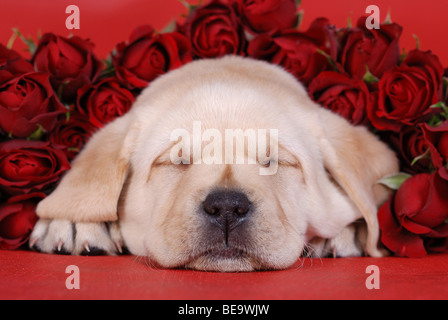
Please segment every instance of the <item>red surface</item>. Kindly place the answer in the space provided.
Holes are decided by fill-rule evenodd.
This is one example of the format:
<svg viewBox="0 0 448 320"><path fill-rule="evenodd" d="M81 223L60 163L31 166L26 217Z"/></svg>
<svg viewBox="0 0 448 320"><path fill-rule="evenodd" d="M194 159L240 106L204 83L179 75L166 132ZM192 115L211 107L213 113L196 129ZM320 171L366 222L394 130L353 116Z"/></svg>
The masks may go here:
<svg viewBox="0 0 448 320"><path fill-rule="evenodd" d="M143 259L132 256L110 257L83 257L48 255L31 252L9 251L0 251L0 299L212 299L219 300L260 299L281 300L300 299L448 299L448 255L435 255L419 259L397 258L382 258L306 259L302 266L297 265L289 270L265 272L239 273L216 273L181 270L171 270L155 269L148 266ZM68 290L64 284L68 276L65 272L68 265L77 265L80 271L80 290ZM379 268L380 289L367 290L365 284L368 275L365 269L370 265L375 265Z"/></svg>
<svg viewBox="0 0 448 320"><path fill-rule="evenodd" d="M117 43L127 39L132 29L137 25L150 23L156 28L160 30L174 18L186 13L185 7L177 0L57 0L0 0L0 42L6 43L11 35L11 28L16 27L25 35L36 38L38 30L44 33L49 31L63 35L72 34L90 38L97 46L96 53L101 58L105 58ZM448 2L437 0L377 0L373 1L367 0L303 0L300 9L304 11L304 19L302 27L306 28L314 18L322 16L328 17L332 23L339 27L347 26L347 18L350 17L355 25L359 16L363 15L367 6L373 4L380 8L381 20L385 19L388 11L391 12L392 20L402 25L404 30L401 40L401 46L409 50L415 47L415 41L411 34L416 34L420 40L421 48L425 50L430 49L441 58L443 64L448 67L448 43L444 34L446 29L445 22L448 9ZM73 3L80 8L80 30L66 30L65 21L68 16L65 12L65 8ZM14 48L20 50L24 47L17 40ZM189 0L188 2L197 3L197 0Z"/></svg>
<svg viewBox="0 0 448 320"><path fill-rule="evenodd" d="M116 257L79 257L46 255L29 252L16 252L0 251L0 299L413 299L448 298L448 255L432 256L423 259L371 258L306 260L302 266L283 271L231 274L209 273L179 270L155 270L145 265L144 260L132 256ZM160 30L174 18L187 11L178 0L19 0L0 0L0 43L6 43L11 35L11 28L16 27L25 35L36 37L38 32L52 32L64 35L72 34L91 39L96 45L96 54L104 59L117 43L127 39L132 29L137 25L149 23ZM441 58L442 63L448 67L448 42L445 35L446 14L448 10L448 2L437 0L374 0L303 0L301 7L305 15L302 27L306 28L315 17L324 16L339 27L345 26L349 16L355 24L357 18L363 14L367 5L374 4L380 7L382 20L386 17L387 11L391 10L392 20L401 24L405 28L400 44L407 49L415 48L415 42L411 34L418 35L422 50L430 49ZM81 15L81 29L69 31L65 28L65 7L71 4L79 5ZM77 265L81 272L81 289L69 291L65 286L67 265ZM380 290L367 290L365 286L367 266L374 264L380 268ZM24 47L17 39L14 48L20 52Z"/></svg>

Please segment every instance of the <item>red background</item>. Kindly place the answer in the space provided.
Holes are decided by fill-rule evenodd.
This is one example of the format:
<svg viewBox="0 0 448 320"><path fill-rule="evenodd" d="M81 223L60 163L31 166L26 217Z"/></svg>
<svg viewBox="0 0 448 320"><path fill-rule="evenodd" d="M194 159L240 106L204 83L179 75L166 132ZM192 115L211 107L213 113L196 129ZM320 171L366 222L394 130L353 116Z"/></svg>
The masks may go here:
<svg viewBox="0 0 448 320"><path fill-rule="evenodd" d="M22 252L0 251L0 299L118 299L122 298L173 299L301 299L396 299L448 299L447 255L437 255L422 259L375 258L307 260L303 266L277 272L227 274L186 271L159 270L149 268L136 257L69 257ZM150 23L159 30L168 24L173 18L186 13L185 7L177 0L0 0L0 42L6 44L12 33L11 28L16 27L25 35L37 38L37 33L53 32L63 35L73 34L91 39L96 45L96 54L104 59L118 42L125 41L135 26ZM392 20L405 27L400 45L408 50L416 47L412 34L418 35L422 50L430 49L439 56L444 65L448 67L448 37L444 34L448 9L448 2L437 0L367 0L303 0L300 9L305 12L302 28L306 28L315 17L325 16L338 27L345 27L350 16L354 24L371 3L380 7L382 21L390 9ZM82 290L75 292L65 289L65 267L72 264L79 265L82 276ZM371 264L378 265L381 270L381 290L367 290L364 283L367 277L365 270ZM64 9L71 4L76 4L80 9L81 29L69 31L65 27L66 14ZM20 52L25 47L17 39L14 48Z"/></svg>
<svg viewBox="0 0 448 320"><path fill-rule="evenodd" d="M38 30L42 32L53 32L62 35L74 34L91 39L96 45L96 54L101 58L105 58L118 42L126 40L134 27L141 24L151 24L157 29L162 29L174 18L186 13L186 8L177 0L19 0L0 0L0 42L6 44L12 33L11 28L16 27L26 36L31 36L36 39ZM303 0L300 9L304 11L304 19L301 28L306 28L313 19L320 16L325 16L338 27L343 27L347 25L347 18L350 17L355 25L359 16L363 15L367 6L373 4L377 5L380 9L382 22L386 17L387 11L391 12L392 20L403 26L404 30L401 40L401 46L408 50L415 47L415 41L411 34L415 34L419 37L422 50L430 49L439 56L444 66L448 66L448 37L442 33L446 30L446 18L448 10L448 1L432 0L330 0ZM80 30L66 30L65 21L68 16L65 12L65 8L73 3L80 8ZM14 48L20 51L25 47L17 39ZM200 0L190 0L192 4Z"/></svg>

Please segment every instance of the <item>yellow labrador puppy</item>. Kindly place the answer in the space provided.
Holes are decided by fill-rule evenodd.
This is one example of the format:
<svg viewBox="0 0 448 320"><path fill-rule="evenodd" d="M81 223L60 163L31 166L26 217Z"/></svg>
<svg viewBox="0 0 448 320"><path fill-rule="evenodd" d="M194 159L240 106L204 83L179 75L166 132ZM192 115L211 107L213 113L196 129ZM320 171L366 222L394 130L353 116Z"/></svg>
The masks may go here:
<svg viewBox="0 0 448 320"><path fill-rule="evenodd" d="M298 81L280 67L242 57L228 57L192 62L155 80L138 98L130 112L99 131L88 143L54 192L39 204L37 211L40 218L29 243L40 251L52 253L88 254L97 251L113 254L125 245L132 254L149 257L155 265L170 268L180 267L216 271L245 271L288 268L303 255L320 256L328 254L344 257L365 254L377 257L383 254L378 248L379 229L376 216L378 206L386 200L389 192L376 182L384 176L398 172L398 162L393 152L363 127L355 127L339 116L315 104Z"/></svg>

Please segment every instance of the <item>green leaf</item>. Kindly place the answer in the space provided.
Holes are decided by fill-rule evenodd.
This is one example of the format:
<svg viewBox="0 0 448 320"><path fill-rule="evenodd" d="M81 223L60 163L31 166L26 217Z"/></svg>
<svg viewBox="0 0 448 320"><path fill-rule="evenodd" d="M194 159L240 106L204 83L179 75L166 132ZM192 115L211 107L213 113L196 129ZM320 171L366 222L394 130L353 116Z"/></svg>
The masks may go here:
<svg viewBox="0 0 448 320"><path fill-rule="evenodd" d="M19 38L26 44L31 55L33 55L37 48L37 46L35 42L34 42L32 38L28 38L28 39L23 36L17 28L13 28L13 32L16 33Z"/></svg>
<svg viewBox="0 0 448 320"><path fill-rule="evenodd" d="M190 4L189 4L184 0L179 0L180 3L184 5L187 9L190 9Z"/></svg>
<svg viewBox="0 0 448 320"><path fill-rule="evenodd" d="M351 17L348 17L347 20L347 25L348 29L351 29L352 27L353 26Z"/></svg>
<svg viewBox="0 0 448 320"><path fill-rule="evenodd" d="M406 52L406 51L403 47L402 54L400 55L399 64L400 66L406 57L407 55Z"/></svg>
<svg viewBox="0 0 448 320"><path fill-rule="evenodd" d="M106 59L103 59L102 61L104 65L105 70L106 69L113 68L113 65L112 56L110 56Z"/></svg>
<svg viewBox="0 0 448 320"><path fill-rule="evenodd" d="M427 149L424 153L414 158L412 162L411 161L411 166L415 165L415 163L416 163L420 160L427 157L429 154L429 149Z"/></svg>
<svg viewBox="0 0 448 320"><path fill-rule="evenodd" d="M412 36L416 41L416 49L419 49L420 47L420 41L417 35L416 34L412 34Z"/></svg>
<svg viewBox="0 0 448 320"><path fill-rule="evenodd" d="M75 152L77 153L81 150L79 148L71 147L69 147L68 150L70 152Z"/></svg>
<svg viewBox="0 0 448 320"><path fill-rule="evenodd" d="M390 9L389 9L385 20L384 20L383 24L388 25L388 24L392 24L393 23L391 17L391 13Z"/></svg>
<svg viewBox="0 0 448 320"><path fill-rule="evenodd" d="M445 112L448 112L448 106L442 101L440 102L439 102L430 106L430 108L443 108L441 109Z"/></svg>
<svg viewBox="0 0 448 320"><path fill-rule="evenodd" d="M187 8L189 14L202 4L202 2L203 1L199 0L198 4L194 5L190 4L186 1L184 0L177 0L180 2Z"/></svg>
<svg viewBox="0 0 448 320"><path fill-rule="evenodd" d="M174 19L159 32L161 33L167 33L174 32L176 28L176 19Z"/></svg>
<svg viewBox="0 0 448 320"><path fill-rule="evenodd" d="M65 80L67 81L62 82L59 86L56 93L59 100L62 101L63 101L62 96L63 90L66 85L71 81L69 80Z"/></svg>
<svg viewBox="0 0 448 320"><path fill-rule="evenodd" d="M448 107L444 102L440 102L435 104L434 104L429 107L432 108L441 108L442 110L440 114L443 117L448 120Z"/></svg>
<svg viewBox="0 0 448 320"><path fill-rule="evenodd" d="M296 29L298 29L300 26L303 20L304 15L304 11L302 10L301 10L296 13L297 18L297 22L295 26L293 27Z"/></svg>
<svg viewBox="0 0 448 320"><path fill-rule="evenodd" d="M438 114L434 115L433 115L429 121L426 123L431 127L436 127L440 125L443 121L441 119L440 115Z"/></svg>
<svg viewBox="0 0 448 320"><path fill-rule="evenodd" d="M405 173L401 172L397 174L384 177L377 182L377 183L382 184L389 188L393 190L398 190L405 181L411 177L412 177L412 175Z"/></svg>
<svg viewBox="0 0 448 320"><path fill-rule="evenodd" d="M301 5L301 0L295 0L297 8L298 7Z"/></svg>
<svg viewBox="0 0 448 320"><path fill-rule="evenodd" d="M339 71L337 67L335 62L331 56L325 52L317 48L316 51L325 57L330 64L333 68L334 71Z"/></svg>
<svg viewBox="0 0 448 320"><path fill-rule="evenodd" d="M14 44L16 37L17 39L17 35L14 31L7 43L6 47L11 50L13 48L13 44Z"/></svg>
<svg viewBox="0 0 448 320"><path fill-rule="evenodd" d="M366 72L363 78L363 81L367 83L375 83L379 82L379 79L372 74L369 69L367 65L366 66Z"/></svg>
<svg viewBox="0 0 448 320"><path fill-rule="evenodd" d="M114 64L113 66L112 56L110 56L106 59L103 59L104 69L101 71L100 78L105 78L114 75L115 71Z"/></svg>
<svg viewBox="0 0 448 320"><path fill-rule="evenodd" d="M37 141L41 139L43 134L44 134L44 130L42 126L39 124L37 124L38 128L26 139L29 140Z"/></svg>

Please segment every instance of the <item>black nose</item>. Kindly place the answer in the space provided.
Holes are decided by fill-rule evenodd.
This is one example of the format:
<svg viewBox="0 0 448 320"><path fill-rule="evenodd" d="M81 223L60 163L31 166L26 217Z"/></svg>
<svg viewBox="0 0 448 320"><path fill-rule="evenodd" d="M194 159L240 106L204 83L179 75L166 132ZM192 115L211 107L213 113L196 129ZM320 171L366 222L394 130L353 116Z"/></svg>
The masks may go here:
<svg viewBox="0 0 448 320"><path fill-rule="evenodd" d="M216 225L227 234L243 222L249 212L251 207L251 203L248 198L244 193L237 191L215 191L208 195L203 203L203 210L211 218L211 222Z"/></svg>

